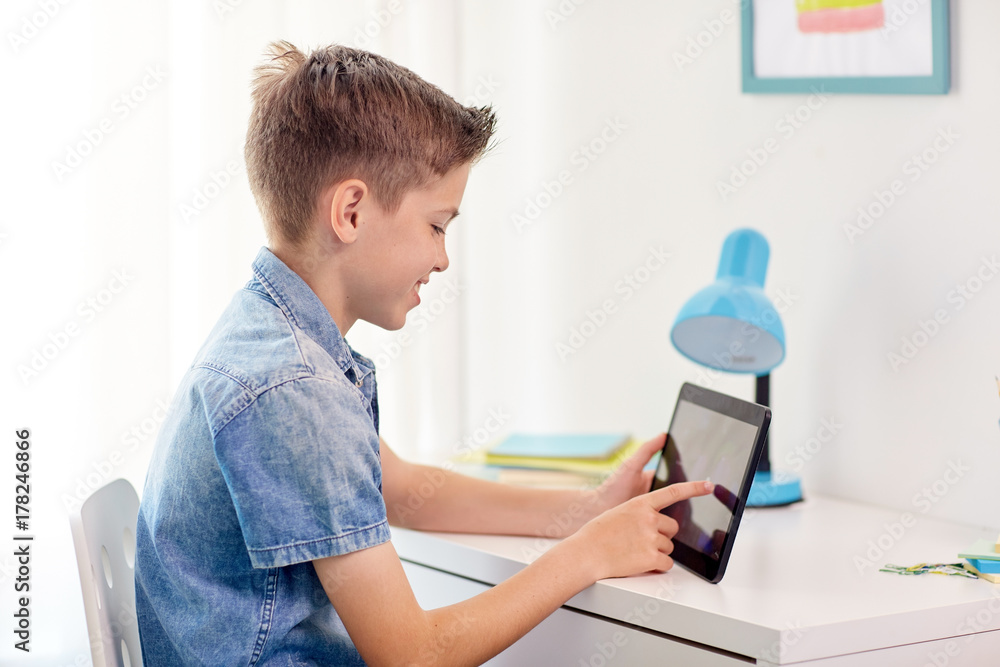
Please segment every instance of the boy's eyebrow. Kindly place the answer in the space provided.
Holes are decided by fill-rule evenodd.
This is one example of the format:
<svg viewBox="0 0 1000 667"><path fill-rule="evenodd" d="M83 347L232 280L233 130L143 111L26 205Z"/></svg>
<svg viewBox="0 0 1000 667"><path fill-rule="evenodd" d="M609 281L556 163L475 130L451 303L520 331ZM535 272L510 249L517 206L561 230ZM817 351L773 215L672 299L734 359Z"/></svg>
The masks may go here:
<svg viewBox="0 0 1000 667"><path fill-rule="evenodd" d="M448 217L448 219L444 221L446 225L447 224L459 216L459 210L456 208L443 208L433 212L436 213L452 213Z"/></svg>
<svg viewBox="0 0 1000 667"><path fill-rule="evenodd" d="M448 222L449 222L460 214L459 210L455 208L445 208L447 209L442 209L434 211L433 213L450 213L450 217L448 218Z"/></svg>

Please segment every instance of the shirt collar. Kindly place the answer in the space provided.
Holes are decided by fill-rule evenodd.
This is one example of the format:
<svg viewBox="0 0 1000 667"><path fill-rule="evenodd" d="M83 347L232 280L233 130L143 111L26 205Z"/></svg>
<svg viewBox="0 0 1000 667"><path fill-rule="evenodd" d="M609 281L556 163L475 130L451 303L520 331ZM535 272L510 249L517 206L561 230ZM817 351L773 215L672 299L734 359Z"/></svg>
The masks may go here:
<svg viewBox="0 0 1000 667"><path fill-rule="evenodd" d="M293 271L266 247L262 247L252 265L254 275L263 288L290 321L325 349L345 374L353 368L356 383L360 383L363 378L374 371L374 365L370 360L354 351L345 340L325 305L300 276Z"/></svg>

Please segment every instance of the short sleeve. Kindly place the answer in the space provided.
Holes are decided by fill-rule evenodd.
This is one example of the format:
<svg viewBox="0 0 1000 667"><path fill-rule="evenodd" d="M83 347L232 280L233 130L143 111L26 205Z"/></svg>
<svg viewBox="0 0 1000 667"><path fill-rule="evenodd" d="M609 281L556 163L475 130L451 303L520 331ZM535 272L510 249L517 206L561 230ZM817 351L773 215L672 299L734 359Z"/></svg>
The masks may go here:
<svg viewBox="0 0 1000 667"><path fill-rule="evenodd" d="M389 541L390 536L381 489L381 472L377 434L362 395L347 383L312 377L289 381L263 392L216 434L214 445L216 457L232 498L252 565L256 568L278 567L356 551Z"/></svg>

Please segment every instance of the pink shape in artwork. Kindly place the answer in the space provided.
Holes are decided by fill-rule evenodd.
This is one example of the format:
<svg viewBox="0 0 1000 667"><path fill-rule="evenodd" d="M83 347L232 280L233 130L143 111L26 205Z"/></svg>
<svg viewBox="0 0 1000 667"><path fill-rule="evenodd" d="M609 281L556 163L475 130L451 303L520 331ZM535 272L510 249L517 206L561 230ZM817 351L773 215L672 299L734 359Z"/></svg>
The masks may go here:
<svg viewBox="0 0 1000 667"><path fill-rule="evenodd" d="M884 9L881 2L876 4L848 9L830 9L802 12L798 14L798 29L804 33L835 33L856 32L881 28L884 24Z"/></svg>

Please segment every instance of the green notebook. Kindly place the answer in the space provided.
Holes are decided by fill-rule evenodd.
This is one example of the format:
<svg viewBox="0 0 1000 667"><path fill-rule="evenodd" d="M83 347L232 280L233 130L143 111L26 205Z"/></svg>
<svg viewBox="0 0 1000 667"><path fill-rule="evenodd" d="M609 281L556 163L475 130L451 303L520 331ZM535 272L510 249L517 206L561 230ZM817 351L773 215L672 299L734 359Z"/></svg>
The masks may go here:
<svg viewBox="0 0 1000 667"><path fill-rule="evenodd" d="M958 554L959 557L969 559L996 560L1000 560L1000 553L995 552L995 542L987 539L980 539L965 551Z"/></svg>

